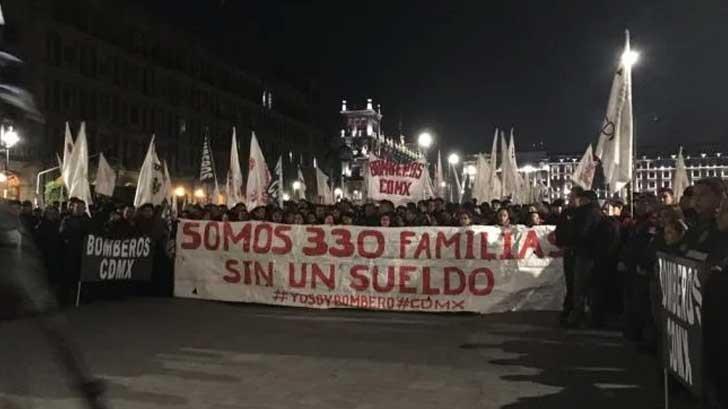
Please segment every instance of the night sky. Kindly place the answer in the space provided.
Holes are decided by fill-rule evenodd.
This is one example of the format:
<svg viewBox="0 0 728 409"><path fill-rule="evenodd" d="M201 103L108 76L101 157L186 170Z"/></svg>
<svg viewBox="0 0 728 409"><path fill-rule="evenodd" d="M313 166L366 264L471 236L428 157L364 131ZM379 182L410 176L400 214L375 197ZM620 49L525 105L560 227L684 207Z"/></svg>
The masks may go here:
<svg viewBox="0 0 728 409"><path fill-rule="evenodd" d="M442 149L466 152L489 151L494 127L516 128L518 150L528 150L541 141L550 152L583 151L587 143L595 142L606 105L614 70L623 45L625 27L631 30L633 47L642 53L633 75L637 144L662 146L675 151L677 144L728 142L728 105L723 97L728 93L728 2L719 0L621 1L541 1L301 1L270 0L260 1L208 0L192 2L157 0L156 11L175 24L181 24L228 56L238 56L243 65L264 75L298 77L315 81L320 90L321 105L331 117L326 129L336 134L336 114L344 97L351 107L362 106L368 96L382 104L385 133L396 135L401 117L405 135L413 135L425 127L433 130Z"/></svg>

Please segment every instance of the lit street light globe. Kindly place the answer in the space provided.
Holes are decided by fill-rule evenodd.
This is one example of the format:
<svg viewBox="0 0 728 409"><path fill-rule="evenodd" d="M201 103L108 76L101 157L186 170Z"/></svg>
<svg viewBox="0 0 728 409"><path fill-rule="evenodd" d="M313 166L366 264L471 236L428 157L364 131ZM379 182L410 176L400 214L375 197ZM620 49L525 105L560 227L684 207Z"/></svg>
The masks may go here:
<svg viewBox="0 0 728 409"><path fill-rule="evenodd" d="M175 196L177 197L181 197L185 196L186 192L185 188L182 186L178 186L174 191Z"/></svg>
<svg viewBox="0 0 728 409"><path fill-rule="evenodd" d="M465 169L466 173L471 177L476 175L477 171L476 167L473 165L467 165Z"/></svg>
<svg viewBox="0 0 728 409"><path fill-rule="evenodd" d="M621 59L622 64L626 66L627 67L631 67L636 64L639 59L639 53L633 50L627 50L622 54Z"/></svg>
<svg viewBox="0 0 728 409"><path fill-rule="evenodd" d="M8 179L6 174L4 172L0 172L0 183L5 183L7 180Z"/></svg>
<svg viewBox="0 0 728 409"><path fill-rule="evenodd" d="M448 160L449 164L453 165L457 165L460 161L460 156L455 153L453 153L449 155Z"/></svg>
<svg viewBox="0 0 728 409"><path fill-rule="evenodd" d="M337 188L334 189L334 193L335 197L342 197L343 195L343 191L342 189L337 187Z"/></svg>
<svg viewBox="0 0 728 409"><path fill-rule="evenodd" d="M8 126L6 130L4 127L0 136L0 140L3 146L7 148L12 148L20 139L17 133L12 126Z"/></svg>
<svg viewBox="0 0 728 409"><path fill-rule="evenodd" d="M419 146L424 149L428 149L432 144L433 143L433 139L432 135L428 132L421 132L418 137L418 141L417 141Z"/></svg>
<svg viewBox="0 0 728 409"><path fill-rule="evenodd" d="M206 196L206 195L203 189L199 188L194 191L194 196L199 199L205 198Z"/></svg>
<svg viewBox="0 0 728 409"><path fill-rule="evenodd" d="M282 198L285 201L289 201L291 199L289 194L287 193L283 193Z"/></svg>
<svg viewBox="0 0 728 409"><path fill-rule="evenodd" d="M292 183L292 187L294 191L297 191L301 189L301 182L299 181L295 181Z"/></svg>

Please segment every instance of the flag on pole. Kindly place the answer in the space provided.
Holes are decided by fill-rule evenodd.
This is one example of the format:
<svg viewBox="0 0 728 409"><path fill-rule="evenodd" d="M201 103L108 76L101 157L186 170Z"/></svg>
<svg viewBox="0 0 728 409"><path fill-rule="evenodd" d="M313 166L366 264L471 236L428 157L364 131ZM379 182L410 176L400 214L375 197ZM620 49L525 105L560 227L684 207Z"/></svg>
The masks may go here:
<svg viewBox="0 0 728 409"><path fill-rule="evenodd" d="M2 11L2 7L0 5L0 26L5 25L5 21L4 16Z"/></svg>
<svg viewBox="0 0 728 409"><path fill-rule="evenodd" d="M230 159L230 164L226 184L226 195L227 205L230 209L237 204L245 202L242 191L243 178L239 160L238 148L235 128L233 128L233 132L231 144Z"/></svg>
<svg viewBox="0 0 728 409"><path fill-rule="evenodd" d="M261 149L253 131L251 138L249 165L249 170L246 188L246 205L248 209L254 209L255 207L267 205L268 199L268 187L271 181L271 176Z"/></svg>
<svg viewBox="0 0 728 409"><path fill-rule="evenodd" d="M444 195L444 189L445 185L442 165L441 153L438 149L438 154L436 166L435 171L435 179L434 194L436 198L442 198Z"/></svg>
<svg viewBox="0 0 728 409"><path fill-rule="evenodd" d="M306 199L306 186L305 179L302 172L300 165L299 165L297 169L297 181L300 182L299 197L299 199L304 200Z"/></svg>
<svg viewBox="0 0 728 409"><path fill-rule="evenodd" d="M684 191L690 184L689 180L684 156L683 155L683 149L681 146L676 161L676 165L675 170L673 174L672 187L674 197L676 202L679 202L683 195Z"/></svg>
<svg viewBox="0 0 728 409"><path fill-rule="evenodd" d="M495 200L499 200L503 197L502 190L502 184L497 171L498 167L497 160L497 155L498 129L495 130L495 131L489 163L490 170L489 173L490 176L488 200L490 201Z"/></svg>
<svg viewBox="0 0 728 409"><path fill-rule="evenodd" d="M511 127L510 140L508 148L509 160L509 164L513 177L514 184L513 185L513 200L522 204L528 203L528 188L525 181L520 174L516 158L516 150L514 140L514 129Z"/></svg>
<svg viewBox="0 0 728 409"><path fill-rule="evenodd" d="M275 167L274 172L276 179L272 181L268 189L269 196L274 199L281 209L283 206L283 167L282 156L279 156Z"/></svg>
<svg viewBox="0 0 728 409"><path fill-rule="evenodd" d="M155 205L161 204L167 196L164 184L165 179L162 165L157 155L155 145L155 136L153 135L148 148L144 161L140 170L134 200L134 206L138 207L148 203Z"/></svg>
<svg viewBox="0 0 728 409"><path fill-rule="evenodd" d="M614 78L610 94L606 115L600 132L596 155L601 161L604 171L605 181L608 185L610 195L619 191L632 181L633 165L633 129L631 64L630 57L632 56L630 46L629 32L627 31L623 56Z"/></svg>
<svg viewBox="0 0 728 409"><path fill-rule="evenodd" d="M587 190L591 190L593 185L594 178L597 166L597 163L594 159L593 151L591 145L589 145L576 168L572 176L572 182Z"/></svg>
<svg viewBox="0 0 728 409"><path fill-rule="evenodd" d="M167 163L166 161L163 161L163 188L162 188L165 193L166 199L171 209L172 215L175 216L178 214L177 202L174 194L174 190L173 185Z"/></svg>
<svg viewBox="0 0 728 409"><path fill-rule="evenodd" d="M66 122L65 127L65 131L63 151L63 155L61 165L61 173L63 182L67 190L70 190L70 184L72 168L71 156L74 148L74 144L69 124L70 123Z"/></svg>
<svg viewBox="0 0 728 409"><path fill-rule="evenodd" d="M479 154L477 157L476 166L476 171L473 182L471 196L480 202L486 201L490 200L489 184L491 179L490 174L490 167L483 154Z"/></svg>
<svg viewBox="0 0 728 409"><path fill-rule="evenodd" d="M95 193L110 197L113 196L117 176L113 169L109 164L102 153L100 153L96 176L95 189Z"/></svg>
<svg viewBox="0 0 728 409"><path fill-rule="evenodd" d="M332 190L329 184L329 178L320 168L316 167L317 195L320 199L322 204L329 205L334 203Z"/></svg>
<svg viewBox="0 0 728 409"><path fill-rule="evenodd" d="M71 169L70 174L69 198L75 197L84 201L88 205L92 204L92 200L88 178L88 147L84 121L82 123L69 160Z"/></svg>
<svg viewBox="0 0 728 409"><path fill-rule="evenodd" d="M203 139L203 143L200 166L200 176L199 181L211 203L217 203L217 197L214 192L217 185L217 176L216 176L214 160L210 144L209 136L206 134Z"/></svg>

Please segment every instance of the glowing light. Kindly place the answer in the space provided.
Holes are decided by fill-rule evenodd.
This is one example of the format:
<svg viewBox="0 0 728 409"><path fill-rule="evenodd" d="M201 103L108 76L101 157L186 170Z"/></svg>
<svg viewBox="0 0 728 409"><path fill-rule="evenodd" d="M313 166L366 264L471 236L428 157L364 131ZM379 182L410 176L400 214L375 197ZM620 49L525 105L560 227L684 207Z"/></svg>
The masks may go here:
<svg viewBox="0 0 728 409"><path fill-rule="evenodd" d="M289 201L291 198L289 194L287 193L283 193L282 197L284 201Z"/></svg>
<svg viewBox="0 0 728 409"><path fill-rule="evenodd" d="M174 191L175 196L180 197L182 197L186 195L186 191L184 187L182 186L178 186Z"/></svg>
<svg viewBox="0 0 728 409"><path fill-rule="evenodd" d="M531 165L524 165L520 170L525 173L531 173L537 171L538 169Z"/></svg>
<svg viewBox="0 0 728 409"><path fill-rule="evenodd" d="M442 188L446 187L446 182L442 181L441 183L440 181L440 185Z"/></svg>
<svg viewBox="0 0 728 409"><path fill-rule="evenodd" d="M7 180L8 179L6 174L4 172L0 172L0 183L5 183Z"/></svg>
<svg viewBox="0 0 728 409"><path fill-rule="evenodd" d="M470 176L475 176L477 173L477 168L473 165L469 165L465 167L465 172Z"/></svg>
<svg viewBox="0 0 728 409"><path fill-rule="evenodd" d="M627 50L622 54L621 59L621 61L623 65L629 68L635 65L639 59L639 53L633 50Z"/></svg>
<svg viewBox="0 0 728 409"><path fill-rule="evenodd" d="M8 126L7 129L3 128L1 133L0 138L4 147L8 148L12 148L16 144L18 143L20 138L17 133L13 128L13 126Z"/></svg>
<svg viewBox="0 0 728 409"><path fill-rule="evenodd" d="M342 189L337 187L337 188L334 189L334 193L335 197L342 197L343 195L343 191Z"/></svg>
<svg viewBox="0 0 728 409"><path fill-rule="evenodd" d="M432 135L428 132L422 132L418 137L418 145L424 149L428 149L432 144L433 143L433 139Z"/></svg>
<svg viewBox="0 0 728 409"><path fill-rule="evenodd" d="M448 160L449 164L453 165L457 165L460 161L460 156L455 153L453 153L449 155Z"/></svg>
<svg viewBox="0 0 728 409"><path fill-rule="evenodd" d="M302 185L300 181L297 180L292 183L292 187L294 191L297 191L301 189Z"/></svg>
<svg viewBox="0 0 728 409"><path fill-rule="evenodd" d="M203 189L199 188L194 191L194 197L201 199L206 197L205 191Z"/></svg>

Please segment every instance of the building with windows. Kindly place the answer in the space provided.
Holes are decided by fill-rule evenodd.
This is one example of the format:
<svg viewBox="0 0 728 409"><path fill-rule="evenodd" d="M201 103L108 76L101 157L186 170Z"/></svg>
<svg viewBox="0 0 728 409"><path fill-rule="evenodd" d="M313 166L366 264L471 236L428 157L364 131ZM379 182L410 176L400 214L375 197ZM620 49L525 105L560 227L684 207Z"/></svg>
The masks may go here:
<svg viewBox="0 0 728 409"><path fill-rule="evenodd" d="M219 173L225 174L232 126L237 127L241 158L247 157L249 133L254 130L267 157L273 158L290 151L310 157L315 147L326 143L329 139L320 127L318 96L310 90L299 90L281 81L269 81L226 62L209 53L200 42L172 26L156 21L142 9L110 1L88 0L4 0L3 9L7 25L2 30L3 48L21 57L26 63L22 71L26 88L33 94L45 118L45 123L33 123L20 117L12 118L23 140L12 152L13 165L19 169L33 163L21 177L26 199L37 171L56 164L56 153L61 151L65 122L69 120L75 134L81 120L86 120L91 155L102 151L115 166L137 171L143 160L151 135L155 134L160 157L167 161L172 175L193 178L198 172L203 135L209 134Z"/></svg>
<svg viewBox="0 0 728 409"><path fill-rule="evenodd" d="M372 99L367 99L365 108L351 110L346 100L342 101L341 109L342 125L339 136L343 145L339 158L341 162L341 184L345 196L360 199L366 195L364 181L369 156L372 152L381 158L387 158L400 162L407 162L423 157L413 141L413 138L409 138L410 142L406 142L407 138L403 135L392 137L385 136L382 130L382 118L381 107L378 103L375 110Z"/></svg>

